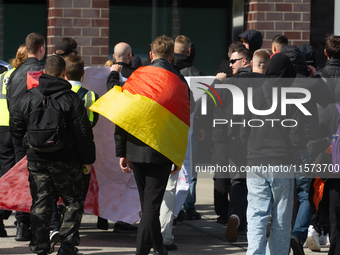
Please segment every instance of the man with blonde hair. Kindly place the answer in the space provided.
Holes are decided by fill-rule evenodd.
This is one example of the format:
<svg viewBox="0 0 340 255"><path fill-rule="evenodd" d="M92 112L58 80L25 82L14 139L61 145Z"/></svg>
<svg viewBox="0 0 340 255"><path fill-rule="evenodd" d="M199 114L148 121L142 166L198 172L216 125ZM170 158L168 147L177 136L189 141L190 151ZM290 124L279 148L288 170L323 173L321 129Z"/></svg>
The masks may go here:
<svg viewBox="0 0 340 255"><path fill-rule="evenodd" d="M262 49L258 49L260 50L256 50L253 55L253 59L251 61L252 71L256 73L266 74L266 70L267 71L270 59L270 54L268 50Z"/></svg>
<svg viewBox="0 0 340 255"><path fill-rule="evenodd" d="M181 168L182 160L176 163L175 170L171 171L174 160L173 155L179 156L184 160L186 144L179 144L187 139L188 132L183 129L174 133L169 120L173 117L169 116L164 117L162 127L166 132L167 136L177 139L177 143L169 144L168 140L166 146L172 148L179 146L182 152L176 149L175 153L163 150L163 141L162 137L154 144L153 134L158 135L159 130L155 127L145 124L137 112L132 110L133 102L129 99L124 99L129 102L125 106L125 101L116 106L121 108L120 115L115 116L111 119L116 125L115 137L116 145L116 156L120 158L120 164L121 168L124 173L131 173L132 168L135 177L141 202L142 214L137 236L137 254L142 255L148 254L153 246L154 254L168 255L167 250L163 243L159 218L160 209L170 172L174 174ZM174 48L174 44L172 39L166 36L159 36L151 44L150 58L152 63L148 66L142 67L134 72L124 85L124 91L134 91L134 94L139 94L143 97L147 96L149 98L138 105L138 110L143 111L143 115L155 115L155 112L169 104L177 105L178 110L169 110L175 115L186 123L190 122L190 112L189 89L183 76L180 75L170 63L173 58ZM154 103L148 104L153 96L162 99L161 101L157 99L158 105L157 109L153 108ZM129 120L120 121L120 116L130 116ZM130 129L130 122L135 124ZM145 130L142 132L134 132L137 130ZM161 136L166 133L162 130ZM150 92L145 95L145 90ZM159 146L158 150L152 149Z"/></svg>
<svg viewBox="0 0 340 255"><path fill-rule="evenodd" d="M191 41L188 37L184 35L180 35L175 39L174 50L174 59L173 63L174 65L180 72L183 76L204 76L203 72L197 68L193 66L193 61L195 54L195 53L192 49L193 45Z"/></svg>
<svg viewBox="0 0 340 255"><path fill-rule="evenodd" d="M184 35L179 35L175 40L175 45L174 52L177 53L181 54L190 55L191 42L189 38L188 37Z"/></svg>

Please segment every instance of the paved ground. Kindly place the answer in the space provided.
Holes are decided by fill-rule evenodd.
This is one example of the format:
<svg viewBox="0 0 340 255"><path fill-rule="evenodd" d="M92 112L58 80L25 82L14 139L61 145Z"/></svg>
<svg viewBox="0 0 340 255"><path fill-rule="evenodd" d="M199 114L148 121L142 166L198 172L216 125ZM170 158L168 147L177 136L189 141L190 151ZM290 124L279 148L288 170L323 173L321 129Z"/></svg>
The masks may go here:
<svg viewBox="0 0 340 255"><path fill-rule="evenodd" d="M199 178L197 185L197 209L202 215L202 219L194 221L184 221L176 225L173 230L175 238L175 243L179 249L175 251L169 251L169 255L184 255L227 254L240 255L246 253L247 244L245 235L239 236L238 242L232 243L227 242L224 236L226 226L216 223L215 220L216 216L213 207L213 182L211 178ZM110 229L106 231L96 229L96 217L91 215L84 215L80 231L81 235L81 243L79 247L80 254L107 255L130 255L135 254L136 233L130 233L118 234L112 232L113 223L110 223ZM28 242L16 242L14 238L16 230L14 224L14 218L12 215L9 220L5 221L6 227L9 237L5 238L0 238L0 254L18 254L23 255L32 253L28 247ZM305 254L328 254L328 246L322 246L321 252L312 252L305 247ZM58 246L56 244L56 252Z"/></svg>

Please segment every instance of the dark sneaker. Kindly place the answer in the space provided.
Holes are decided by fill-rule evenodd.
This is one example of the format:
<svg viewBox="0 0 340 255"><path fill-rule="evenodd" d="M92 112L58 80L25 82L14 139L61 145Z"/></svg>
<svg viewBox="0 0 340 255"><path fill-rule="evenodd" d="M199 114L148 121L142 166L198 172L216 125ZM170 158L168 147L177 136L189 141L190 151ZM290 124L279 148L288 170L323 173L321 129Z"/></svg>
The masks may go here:
<svg viewBox="0 0 340 255"><path fill-rule="evenodd" d="M128 223L120 221L119 221L114 224L114 229L113 231L117 233L134 232L136 232L138 229L139 228Z"/></svg>
<svg viewBox="0 0 340 255"><path fill-rule="evenodd" d="M164 245L159 249L154 249L154 254L157 255L168 255L168 252L165 246Z"/></svg>
<svg viewBox="0 0 340 255"><path fill-rule="evenodd" d="M290 241L290 246L293 251L293 255L305 255L303 248L303 244L300 240L300 239L295 236L291 236Z"/></svg>
<svg viewBox="0 0 340 255"><path fill-rule="evenodd" d="M173 220L173 226L175 226L178 222L182 222L185 218L185 212L183 210L179 210L181 211L179 212L177 217Z"/></svg>
<svg viewBox="0 0 340 255"><path fill-rule="evenodd" d="M15 241L30 241L32 239L32 235L31 231L27 225L21 222L17 222L16 224L17 228L16 237L15 236Z"/></svg>
<svg viewBox="0 0 340 255"><path fill-rule="evenodd" d="M98 217L97 220L97 228L103 230L108 230L109 226L108 220L100 217Z"/></svg>
<svg viewBox="0 0 340 255"><path fill-rule="evenodd" d="M223 224L227 224L228 222L228 217L224 215L222 215L220 216L216 219L217 224L218 223Z"/></svg>
<svg viewBox="0 0 340 255"><path fill-rule="evenodd" d="M3 222L2 225L0 220L0 237L7 237L7 232L6 231Z"/></svg>
<svg viewBox="0 0 340 255"><path fill-rule="evenodd" d="M196 220L201 219L201 214L199 213L194 209L187 209L186 212L185 219L188 220Z"/></svg>
<svg viewBox="0 0 340 255"><path fill-rule="evenodd" d="M59 242L59 231L51 230L50 233L49 237L50 239L50 249L48 253L49 254L53 253L54 252L54 248L55 244Z"/></svg>
<svg viewBox="0 0 340 255"><path fill-rule="evenodd" d="M240 221L238 216L234 214L232 215L231 215L228 221L227 230L226 228L225 236L227 240L227 241L232 242L236 242L238 237L238 226L240 225Z"/></svg>
<svg viewBox="0 0 340 255"><path fill-rule="evenodd" d="M178 249L177 244L176 246L173 242L171 245L164 245L168 251L173 250L177 250Z"/></svg>
<svg viewBox="0 0 340 255"><path fill-rule="evenodd" d="M61 246L58 251L57 255L77 255L79 253L78 248L77 248L73 246L68 244L62 243Z"/></svg>

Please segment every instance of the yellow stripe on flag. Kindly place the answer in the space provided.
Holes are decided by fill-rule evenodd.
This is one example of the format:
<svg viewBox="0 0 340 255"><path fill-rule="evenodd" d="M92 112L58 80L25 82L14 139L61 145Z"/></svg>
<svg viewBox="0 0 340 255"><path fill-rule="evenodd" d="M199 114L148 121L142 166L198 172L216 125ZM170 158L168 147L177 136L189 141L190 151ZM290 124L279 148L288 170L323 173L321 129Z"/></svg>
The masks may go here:
<svg viewBox="0 0 340 255"><path fill-rule="evenodd" d="M187 146L187 138L189 127L173 114L161 105L149 98L136 94L133 95L126 90L122 91L122 87L116 86L103 96L98 99L90 108L91 111L97 112L105 117L125 130L162 154L171 160L175 165L180 166L183 164Z"/></svg>

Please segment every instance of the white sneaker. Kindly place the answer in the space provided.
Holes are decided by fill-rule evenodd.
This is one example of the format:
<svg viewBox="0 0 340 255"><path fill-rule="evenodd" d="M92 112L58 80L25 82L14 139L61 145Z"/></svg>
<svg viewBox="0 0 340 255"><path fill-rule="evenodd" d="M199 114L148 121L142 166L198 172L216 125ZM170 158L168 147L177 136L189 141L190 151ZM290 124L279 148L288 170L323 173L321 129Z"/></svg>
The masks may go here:
<svg viewBox="0 0 340 255"><path fill-rule="evenodd" d="M50 239L50 249L48 253L49 254L53 253L54 252L54 248L55 244L59 242L59 231L57 231L51 230L50 233L49 237Z"/></svg>
<svg viewBox="0 0 340 255"><path fill-rule="evenodd" d="M325 236L323 233L323 231L319 238L319 241L320 245L324 245L328 246L330 245L329 236L328 232Z"/></svg>
<svg viewBox="0 0 340 255"><path fill-rule="evenodd" d="M308 227L308 234L306 242L308 246L308 248L312 251L320 251L320 250L319 235L317 231L316 231L312 225Z"/></svg>
<svg viewBox="0 0 340 255"><path fill-rule="evenodd" d="M306 242L303 244L303 248L308 248L308 246Z"/></svg>

